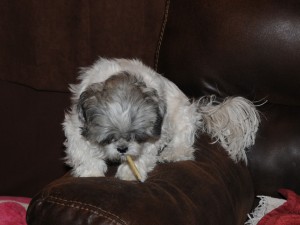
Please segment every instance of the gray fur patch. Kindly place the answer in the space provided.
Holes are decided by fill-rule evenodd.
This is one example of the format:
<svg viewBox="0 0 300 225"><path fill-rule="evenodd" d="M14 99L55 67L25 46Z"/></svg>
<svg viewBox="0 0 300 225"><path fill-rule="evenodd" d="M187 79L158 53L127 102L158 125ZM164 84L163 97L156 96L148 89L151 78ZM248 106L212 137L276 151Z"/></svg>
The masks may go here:
<svg viewBox="0 0 300 225"><path fill-rule="evenodd" d="M104 82L90 85L81 95L77 103L78 113L80 118L83 122L82 135L90 141L105 145L110 143L115 140L123 139L127 141L145 142L150 140L159 138L161 131L161 126L166 107L164 101L160 99L155 89L147 87L144 82L136 77L125 72L112 76Z"/></svg>

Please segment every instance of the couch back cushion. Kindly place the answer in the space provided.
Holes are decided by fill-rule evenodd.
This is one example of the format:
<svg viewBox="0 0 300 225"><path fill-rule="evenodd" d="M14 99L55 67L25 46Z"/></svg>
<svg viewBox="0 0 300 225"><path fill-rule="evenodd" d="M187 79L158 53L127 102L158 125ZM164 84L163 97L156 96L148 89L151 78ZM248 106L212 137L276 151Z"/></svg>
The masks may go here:
<svg viewBox="0 0 300 225"><path fill-rule="evenodd" d="M285 1L265 0L231 0L227 1L219 0L211 1L201 0L197 1L189 0L185 1L169 0L168 20L166 24L158 62L158 70L177 84L184 92L193 97L199 97L206 94L215 94L221 97L242 95L254 101L261 100L268 100L267 104L258 108L262 113L262 126L257 137L257 144L249 152L249 167L253 176L257 193L275 195L277 189L283 187L295 189L300 193L300 179L296 179L300 170L300 80L300 6L299 1L289 0Z"/></svg>
<svg viewBox="0 0 300 225"><path fill-rule="evenodd" d="M227 1L219 0L209 2L204 0L196 1L188 0L183 2L178 0L171 0L167 25L165 31L159 61L159 68L166 76L170 76L185 92L193 96L197 96L207 93L214 93L221 96L234 95L243 95L253 99L260 99L265 98L274 103L300 106L300 93L298 89L300 82L300 68L299 64L300 58L300 14L300 3L290 0L286 1L232 0Z"/></svg>
<svg viewBox="0 0 300 225"><path fill-rule="evenodd" d="M0 21L0 64L1 70L0 79L25 84L39 90L68 91L68 84L75 82L80 67L88 66L100 56L108 57L140 58L148 65L153 66L155 54L165 7L164 1L157 0L153 1L141 0L121 1L84 1L52 0L38 1L32 0L11 2L13 1L5 0L0 3L1 10Z"/></svg>
<svg viewBox="0 0 300 225"><path fill-rule="evenodd" d="M0 195L33 197L43 186L66 173L67 169L64 165L63 158L64 157L63 148L64 137L61 124L63 120L64 112L69 104L69 94L41 91L37 91L33 89L16 84L0 81L0 110L1 138L0 147L1 151L0 164Z"/></svg>
<svg viewBox="0 0 300 225"><path fill-rule="evenodd" d="M0 160L0 194L5 195L21 195L31 197L45 185L66 172L63 160L64 155L63 148L64 137L61 124L64 118L64 113L70 105L68 85L75 82L80 67L90 66L98 57L112 57L139 58L150 66L154 66L154 59L164 17L165 2L160 0L100 1L96 0L86 1L52 0L37 1L33 0L20 1L2 0L0 4L1 11L0 18L0 102L0 112L2 135L0 146L2 153Z"/></svg>

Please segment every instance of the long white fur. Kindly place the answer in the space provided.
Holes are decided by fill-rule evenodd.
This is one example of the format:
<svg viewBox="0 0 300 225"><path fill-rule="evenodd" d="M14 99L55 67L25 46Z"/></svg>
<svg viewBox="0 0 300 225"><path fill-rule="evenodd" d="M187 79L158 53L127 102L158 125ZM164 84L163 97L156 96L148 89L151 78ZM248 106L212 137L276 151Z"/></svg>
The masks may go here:
<svg viewBox="0 0 300 225"><path fill-rule="evenodd" d="M146 85L157 90L159 96L165 100L167 104L167 112L163 120L161 137L156 143L147 143L144 145L143 154L134 161L139 170L144 181L148 172L152 170L155 166L157 161L175 161L193 159L194 148L193 147L195 134L198 128L197 125L202 116L197 112L197 105L190 102L188 98L181 92L177 86L137 60L115 59L111 60L100 58L95 64L88 68L83 70L79 78L81 82L77 85L72 85L71 90L73 94L73 100L77 101L82 93L91 84L105 81L109 77L122 71L126 71L131 74L135 74L142 77ZM67 139L65 143L66 149L66 163L73 168L72 174L75 176L104 176L107 169L105 162L105 155L98 146L94 146L82 137L81 132L82 123L78 117L76 107L72 106L70 112L66 113L65 120L63 124L65 133ZM126 163L122 163L119 168L116 176L122 179L128 180L135 179ZM158 157L158 152L164 148L164 152Z"/></svg>
<svg viewBox="0 0 300 225"><path fill-rule="evenodd" d="M135 163L142 177L142 182L146 179L148 174L155 166L157 162L189 160L194 159L194 149L193 145L197 130L201 130L208 133L226 149L230 157L236 161L242 160L247 161L245 149L253 145L259 122L259 116L253 104L249 101L240 97L226 99L223 103L216 102L214 97L203 98L195 102L191 102L180 90L176 85L137 60L117 59L108 59L100 58L94 65L81 71L80 80L79 84L69 86L72 93L73 102L76 102L89 85L96 83L103 82L111 76L120 72L125 71L137 76L141 77L147 86L155 89L160 97L165 100L167 107L167 111L164 117L160 139L154 143L145 143L143 146L142 156L135 158ZM105 161L106 157L105 153L99 147L88 142L81 134L81 128L83 125L78 116L77 110L74 104L66 114L63 125L66 138L65 144L66 148L66 163L73 167L72 174L75 176L87 177L88 176L104 176L107 169ZM122 163L119 167L116 176L121 179L128 180L134 180L135 178L127 163Z"/></svg>
<svg viewBox="0 0 300 225"><path fill-rule="evenodd" d="M245 150L254 144L255 142L256 133L258 129L260 121L260 116L254 104L250 101L241 97L228 97L221 103L217 101L215 96L207 96L199 99L199 110L201 113L204 121L202 130L210 135L215 141L220 143L227 151L230 157L236 162L242 160L247 163L247 158Z"/></svg>

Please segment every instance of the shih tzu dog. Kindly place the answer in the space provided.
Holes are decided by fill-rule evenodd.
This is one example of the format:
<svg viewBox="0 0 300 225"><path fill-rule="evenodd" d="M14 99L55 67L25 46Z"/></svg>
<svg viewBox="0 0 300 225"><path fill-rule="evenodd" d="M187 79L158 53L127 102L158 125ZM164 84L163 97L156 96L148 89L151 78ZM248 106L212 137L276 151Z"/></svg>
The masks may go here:
<svg viewBox="0 0 300 225"><path fill-rule="evenodd" d="M145 180L148 174L158 162L165 162L187 160L193 160L195 150L193 146L197 131L207 132L226 149L233 160L246 160L245 149L254 144L255 138L259 123L259 116L253 104L242 97L228 98L222 102L217 102L213 96L204 97L197 101L190 101L179 89L176 85L137 60L115 59L105 59L101 58L92 66L83 70L79 78L81 83L71 86L72 98L72 105L70 111L66 113L63 125L66 138L66 163L73 168L72 172L74 176L86 177L91 176L105 176L107 168L106 160L118 161L121 163L115 176L124 180L136 180L135 176L127 163L126 156L130 156L140 173L141 181Z"/></svg>

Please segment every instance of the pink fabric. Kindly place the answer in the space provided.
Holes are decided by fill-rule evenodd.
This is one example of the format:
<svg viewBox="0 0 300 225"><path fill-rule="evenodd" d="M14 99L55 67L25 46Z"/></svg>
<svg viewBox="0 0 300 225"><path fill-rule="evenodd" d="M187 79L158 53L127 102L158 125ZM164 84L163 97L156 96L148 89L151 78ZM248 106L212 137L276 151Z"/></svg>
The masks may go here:
<svg viewBox="0 0 300 225"><path fill-rule="evenodd" d="M296 193L290 190L284 189L280 189L279 191L287 200L284 204L270 212L261 219L257 225L300 225L300 196L296 194Z"/></svg>
<svg viewBox="0 0 300 225"><path fill-rule="evenodd" d="M5 197L0 197L0 225L27 225L26 220L26 213L27 207L31 199L29 198L17 197L13 197L3 196Z"/></svg>

